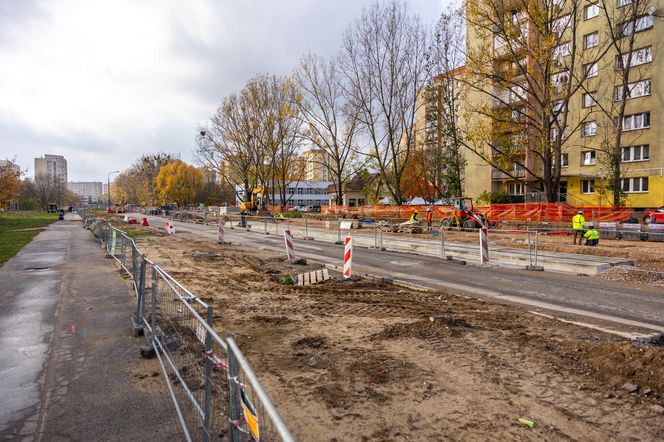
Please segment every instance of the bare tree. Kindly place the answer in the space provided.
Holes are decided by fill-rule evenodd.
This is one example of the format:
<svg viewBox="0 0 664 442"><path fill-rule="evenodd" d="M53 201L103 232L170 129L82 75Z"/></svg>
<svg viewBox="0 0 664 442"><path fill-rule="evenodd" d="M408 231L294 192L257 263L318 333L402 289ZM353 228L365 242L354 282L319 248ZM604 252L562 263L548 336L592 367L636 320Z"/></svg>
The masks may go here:
<svg viewBox="0 0 664 442"><path fill-rule="evenodd" d="M599 149L601 155L600 164L606 168L606 189L612 196L612 205L618 207L624 204L626 195L622 185L624 173L623 158L635 154L641 157L646 146L639 145L623 148L623 132L634 128L627 128L626 116L627 102L631 99L650 94L652 86L649 76L649 66L653 56L653 46L641 46L641 33L653 28L653 5L651 0L623 0L618 3L614 0L600 0L598 7L607 23L604 36L616 59L609 59L604 65L605 70L613 73L614 81L603 83L599 90L585 90L585 94L593 94L596 107L603 116L604 124L607 133ZM643 115L642 119L650 117Z"/></svg>
<svg viewBox="0 0 664 442"><path fill-rule="evenodd" d="M302 134L305 139L323 151L329 160L322 165L328 169L335 191L337 205L343 205L344 186L351 177L348 169L354 153L357 149L354 145L358 127L358 107L351 107L342 82L343 80L337 58L332 58L328 60L314 54L310 54L302 58L294 76L303 94L302 100L299 102L300 110L304 123Z"/></svg>
<svg viewBox="0 0 664 442"><path fill-rule="evenodd" d="M583 3L579 0L538 0L534 2L527 0L479 0L467 4L467 18L474 41L467 51L466 83L471 91L479 94L482 99L465 101L470 104L467 112L476 114L466 135L469 141L466 146L495 168L511 178L525 183L530 190L543 190L547 200L552 203L557 200L560 182L561 158L570 134L577 132L592 110L584 109L578 118L570 119L569 100L583 89L586 79L595 72L598 63L608 51L608 45L599 46L594 51L582 51L579 45L579 25L583 20Z"/></svg>
<svg viewBox="0 0 664 442"><path fill-rule="evenodd" d="M460 196L463 192L463 174L465 165L463 132L460 126L460 108L462 97L462 84L461 77L464 71L465 55L465 17L461 9L450 6L441 15L436 26L433 44L429 54L428 85L424 92L426 101L425 114L425 133L424 138L426 162L429 166L429 174L432 178L432 184L437 191L438 197L449 196Z"/></svg>
<svg viewBox="0 0 664 442"><path fill-rule="evenodd" d="M37 174L33 181L27 181L30 194L38 201L42 209L46 209L48 203L53 203L57 204L61 207L64 203L66 185L54 177L50 177L46 174Z"/></svg>
<svg viewBox="0 0 664 442"><path fill-rule="evenodd" d="M253 107L250 97L246 88L239 93L234 93L225 98L212 117L207 125L199 128L200 137L197 137L197 144L196 157L205 167L218 173L224 182L234 188L238 184L242 184L242 195L238 195L242 201L249 201L253 188L258 186L258 176L256 168L260 161L256 147L256 141Z"/></svg>
<svg viewBox="0 0 664 442"><path fill-rule="evenodd" d="M358 117L358 126L369 148L366 154L376 166L387 189L397 204L403 201L403 174L415 148L415 116L418 108L424 104L417 96L426 84L426 56L429 45L429 34L418 17L409 14L405 3L392 0L385 2L377 2L366 8L344 34L341 64L347 86L347 93Z"/></svg>

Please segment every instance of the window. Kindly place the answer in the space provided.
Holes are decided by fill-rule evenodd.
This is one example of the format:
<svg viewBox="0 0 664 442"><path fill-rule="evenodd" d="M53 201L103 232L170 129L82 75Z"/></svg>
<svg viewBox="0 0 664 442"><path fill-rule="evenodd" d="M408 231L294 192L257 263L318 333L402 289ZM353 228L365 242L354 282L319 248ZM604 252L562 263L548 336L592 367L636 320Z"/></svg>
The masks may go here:
<svg viewBox="0 0 664 442"><path fill-rule="evenodd" d="M628 83L627 88L627 100L631 99L651 95L651 80L643 80L635 82ZM623 86L616 86L615 91L615 101L622 101L623 90Z"/></svg>
<svg viewBox="0 0 664 442"><path fill-rule="evenodd" d="M559 132L557 127L553 127L552 129L551 127L551 132L550 136L552 141L556 141L558 136L558 132ZM566 126L562 131L561 140L566 140L569 136L571 131L570 131L569 127Z"/></svg>
<svg viewBox="0 0 664 442"><path fill-rule="evenodd" d="M627 131L648 128L650 127L650 112L637 113L639 114L628 115L623 117L622 126L622 131Z"/></svg>
<svg viewBox="0 0 664 442"><path fill-rule="evenodd" d="M584 194L593 194L594 192L594 180L581 180L581 193Z"/></svg>
<svg viewBox="0 0 664 442"><path fill-rule="evenodd" d="M591 5L587 5L584 9L584 18L587 20L598 16L599 14L599 8L598 4L589 4Z"/></svg>
<svg viewBox="0 0 664 442"><path fill-rule="evenodd" d="M596 136L597 124L594 120L590 122L586 122L582 124L582 136L587 137ZM593 150L593 154L594 156L594 152Z"/></svg>
<svg viewBox="0 0 664 442"><path fill-rule="evenodd" d="M598 75L598 63L590 63L584 65L584 71L587 78L589 78L594 77Z"/></svg>
<svg viewBox="0 0 664 442"><path fill-rule="evenodd" d="M646 47L644 48L638 49L631 52L630 67L632 67L652 62L652 47ZM622 54L622 56L618 55L616 57L616 69L621 69L627 65L629 54Z"/></svg>
<svg viewBox="0 0 664 442"><path fill-rule="evenodd" d="M562 153L561 156L560 160L560 164L562 168L570 166L569 165L569 154L565 153Z"/></svg>
<svg viewBox="0 0 664 442"><path fill-rule="evenodd" d="M563 72L556 73L551 75L551 81L553 86L557 92L561 91L564 85L568 83L570 79L569 71L561 71Z"/></svg>
<svg viewBox="0 0 664 442"><path fill-rule="evenodd" d="M622 162L630 162L645 161L649 160L649 145L640 145L636 146L622 147Z"/></svg>
<svg viewBox="0 0 664 442"><path fill-rule="evenodd" d="M628 5L632 3L632 0L617 0L618 6L618 7L622 7Z"/></svg>
<svg viewBox="0 0 664 442"><path fill-rule="evenodd" d="M568 42L557 46L554 48L552 54L553 58L559 60L564 57L570 55L571 48L571 44L572 43Z"/></svg>
<svg viewBox="0 0 664 442"><path fill-rule="evenodd" d="M508 186L508 191L509 195L524 195L525 193L525 187L524 183L518 182L510 182Z"/></svg>
<svg viewBox="0 0 664 442"><path fill-rule="evenodd" d="M589 34L584 35L583 40L583 45L584 49L587 49L595 47L599 45L599 34L598 32L594 32Z"/></svg>
<svg viewBox="0 0 664 442"><path fill-rule="evenodd" d="M620 180L620 184L623 191L627 193L644 193L648 191L648 177L639 177L637 178L626 178Z"/></svg>
<svg viewBox="0 0 664 442"><path fill-rule="evenodd" d="M498 56L503 55L507 53L507 41L501 36L503 35L496 34L498 35L494 35L493 41L494 55Z"/></svg>
<svg viewBox="0 0 664 442"><path fill-rule="evenodd" d="M597 104L596 97L596 92L587 92L589 93L584 93L582 96L582 107L584 108L588 108L593 106Z"/></svg>
<svg viewBox="0 0 664 442"><path fill-rule="evenodd" d="M564 111L566 108L566 104L565 100L558 100L553 102L552 110L554 114L557 114Z"/></svg>
<svg viewBox="0 0 664 442"><path fill-rule="evenodd" d="M592 150L588 150L590 151L582 151L581 154L581 162L583 166L595 165L596 163L596 151Z"/></svg>
<svg viewBox="0 0 664 442"><path fill-rule="evenodd" d="M570 25L571 19L571 15L567 15L553 21L552 26L552 30L558 34L562 34L566 28Z"/></svg>
<svg viewBox="0 0 664 442"><path fill-rule="evenodd" d="M651 29L653 26L653 15L645 15L632 20L625 22L620 25L621 33L621 37L631 36L634 32L639 33Z"/></svg>

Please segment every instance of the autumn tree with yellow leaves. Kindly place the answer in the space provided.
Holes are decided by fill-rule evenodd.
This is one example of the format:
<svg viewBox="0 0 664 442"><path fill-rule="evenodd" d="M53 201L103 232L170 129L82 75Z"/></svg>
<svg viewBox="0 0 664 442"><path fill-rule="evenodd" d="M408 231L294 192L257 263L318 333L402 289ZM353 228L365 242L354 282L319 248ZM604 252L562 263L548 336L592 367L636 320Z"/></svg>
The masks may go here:
<svg viewBox="0 0 664 442"><path fill-rule="evenodd" d="M169 202L174 201L181 205L193 205L197 194L201 191L204 185L204 175L201 170L193 166L178 160L161 167L155 181L155 187L163 202Z"/></svg>

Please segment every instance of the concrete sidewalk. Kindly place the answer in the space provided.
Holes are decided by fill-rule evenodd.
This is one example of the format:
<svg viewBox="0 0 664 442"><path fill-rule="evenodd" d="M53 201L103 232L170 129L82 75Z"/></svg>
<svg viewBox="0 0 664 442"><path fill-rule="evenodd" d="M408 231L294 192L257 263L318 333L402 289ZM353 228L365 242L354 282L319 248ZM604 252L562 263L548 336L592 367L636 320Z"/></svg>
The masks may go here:
<svg viewBox="0 0 664 442"><path fill-rule="evenodd" d="M134 299L128 285L88 231L83 228L77 216L68 215L68 220L56 222L40 234L17 255L0 269L2 292L0 299L0 419L0 440L102 440L109 441L181 439L180 428L168 395L153 395L136 390L130 369L141 362L138 349L143 340L131 336L130 319Z"/></svg>

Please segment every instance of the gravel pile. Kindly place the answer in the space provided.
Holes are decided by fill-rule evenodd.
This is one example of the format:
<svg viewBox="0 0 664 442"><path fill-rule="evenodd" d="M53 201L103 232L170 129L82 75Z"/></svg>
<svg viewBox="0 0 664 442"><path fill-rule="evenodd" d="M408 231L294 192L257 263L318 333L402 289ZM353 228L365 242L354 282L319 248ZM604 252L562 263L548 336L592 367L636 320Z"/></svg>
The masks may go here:
<svg viewBox="0 0 664 442"><path fill-rule="evenodd" d="M604 272L597 274L596 277L609 280L628 282L643 284L647 284L659 286L664 286L664 272L641 269L630 266L615 266Z"/></svg>

